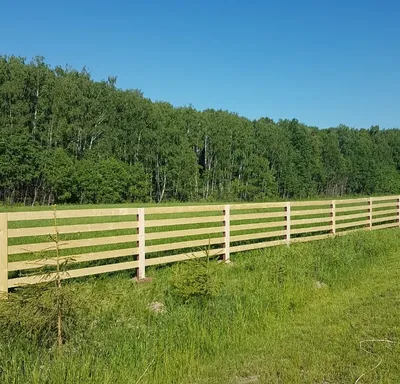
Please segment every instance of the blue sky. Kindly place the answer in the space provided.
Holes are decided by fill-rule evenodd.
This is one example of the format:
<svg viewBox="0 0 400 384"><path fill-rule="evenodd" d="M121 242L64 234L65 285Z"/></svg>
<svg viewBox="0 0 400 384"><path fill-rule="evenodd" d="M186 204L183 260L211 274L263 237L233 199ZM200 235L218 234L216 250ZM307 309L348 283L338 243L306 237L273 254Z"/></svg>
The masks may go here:
<svg viewBox="0 0 400 384"><path fill-rule="evenodd" d="M284 0L262 1L203 0L137 1L77 1L59 2L51 1L1 0L0 54L24 56L29 59L36 55L42 55L51 66L70 64L77 70L86 65L95 80L106 79L110 74L118 77L117 85L121 88L141 89L150 99L168 101L175 105L192 105L198 109L213 108L233 111L252 119L266 116L276 119L294 117L307 124L322 127L336 126L341 123L356 127L368 127L376 123L383 127L400 127L400 2L394 0L334 1L315 0L295 1Z"/></svg>

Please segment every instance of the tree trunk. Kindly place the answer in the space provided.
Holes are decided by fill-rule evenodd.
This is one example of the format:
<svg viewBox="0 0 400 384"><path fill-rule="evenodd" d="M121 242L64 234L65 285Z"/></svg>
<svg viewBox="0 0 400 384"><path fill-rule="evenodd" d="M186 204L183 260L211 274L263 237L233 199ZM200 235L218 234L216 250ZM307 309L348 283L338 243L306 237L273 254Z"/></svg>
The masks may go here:
<svg viewBox="0 0 400 384"><path fill-rule="evenodd" d="M158 202L159 204L162 200L163 199L166 187L166 172L164 169L163 184L163 185L160 197Z"/></svg>
<svg viewBox="0 0 400 384"><path fill-rule="evenodd" d="M38 187L35 186L34 191L34 195L32 203L32 207L35 205L38 193Z"/></svg>

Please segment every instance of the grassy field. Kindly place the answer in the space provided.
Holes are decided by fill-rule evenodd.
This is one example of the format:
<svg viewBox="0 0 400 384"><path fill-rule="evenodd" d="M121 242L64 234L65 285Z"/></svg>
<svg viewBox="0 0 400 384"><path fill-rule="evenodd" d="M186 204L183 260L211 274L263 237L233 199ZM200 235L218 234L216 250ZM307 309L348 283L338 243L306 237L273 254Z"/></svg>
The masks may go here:
<svg viewBox="0 0 400 384"><path fill-rule="evenodd" d="M0 383L239 383L353 383L364 374L358 383L396 383L400 381L399 347L400 261L400 230L394 229L374 232L364 232L312 243L293 245L290 249L285 246L233 255L233 264L217 264L216 275L220 287L215 297L204 303L184 304L170 293L181 264L147 269L147 275L153 277L151 282L138 284L129 278L132 274L127 272L66 282L68 289L75 290L80 306L78 327L61 354L28 343L22 338L0 341ZM165 313L154 313L147 308L154 300L165 305ZM374 339L392 342L365 342L360 349L360 342ZM371 371L381 358L383 363Z"/></svg>
<svg viewBox="0 0 400 384"><path fill-rule="evenodd" d="M206 205L214 205L227 204L244 203L241 201L225 201L222 203L219 201L211 201L203 200L205 201L191 202L180 202L171 201L159 203L126 203L104 204L57 204L57 209L65 210L72 209L91 209L114 208L119 208L156 207L181 206ZM37 205L33 206L17 204L11 205L5 205L4 203L0 203L0 212L11 212L36 211L51 210L51 205ZM337 199L356 199L366 197L384 197L388 195L372 194L374 195L346 195L335 198L323 196L318 196L307 199L296 199L295 201L326 201L328 202ZM260 202L267 202L290 201L290 200L277 197L274 197L269 199L264 199ZM253 202L247 202L250 204Z"/></svg>

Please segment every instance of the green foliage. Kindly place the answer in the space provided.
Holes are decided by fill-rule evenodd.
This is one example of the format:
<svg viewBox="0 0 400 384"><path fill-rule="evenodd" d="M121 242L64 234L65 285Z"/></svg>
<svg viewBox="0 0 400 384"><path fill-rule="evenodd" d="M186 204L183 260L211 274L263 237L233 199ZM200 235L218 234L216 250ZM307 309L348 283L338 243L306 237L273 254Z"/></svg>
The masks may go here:
<svg viewBox="0 0 400 384"><path fill-rule="evenodd" d="M197 111L192 106L176 108L165 102L153 102L145 98L141 91L117 89L115 78L109 77L107 81L94 82L85 68L80 71L74 69L48 66L42 57L36 57L30 62L14 56L0 56L0 201L12 204L97 203L221 200L236 200L251 201L275 198L307 198L319 195L332 196L363 194L394 194L400 191L400 133L398 129L380 130L378 126L359 130L343 126L321 130L304 125L295 119L274 121L266 117L253 121L227 111L213 110Z"/></svg>
<svg viewBox="0 0 400 384"><path fill-rule="evenodd" d="M54 200L61 202L70 201L76 192L74 172L74 159L68 156L67 152L62 148L56 148L54 149L47 150L42 153L43 159L42 163L43 165L43 177L48 189Z"/></svg>
<svg viewBox="0 0 400 384"><path fill-rule="evenodd" d="M129 187L128 200L138 202L150 202L150 189L151 191L150 185L151 183L148 176L145 172L141 164L136 164L132 166L128 169L129 175L130 185Z"/></svg>
<svg viewBox="0 0 400 384"><path fill-rule="evenodd" d="M176 300L187 304L195 302L203 304L212 299L218 294L220 288L217 273L219 265L215 260L211 260L208 255L204 258L190 260L177 265L171 280L171 293Z"/></svg>
<svg viewBox="0 0 400 384"><path fill-rule="evenodd" d="M68 341L71 337L76 327L78 316L78 306L74 297L77 293L68 287L64 287L60 291L54 284L46 285L42 284L18 289L8 295L8 300L0 300L0 341L7 344L19 342L28 342L40 347L53 347L57 342L58 332L57 325L59 310L63 315L62 329L63 341Z"/></svg>
<svg viewBox="0 0 400 384"><path fill-rule="evenodd" d="M70 260L68 257L60 259L60 241L57 218L57 206L53 204L53 233L48 236L54 242L56 266L56 271L47 271L44 262L41 273L41 283L17 289L13 292L6 296L6 300L0 300L0 333L4 343L8 343L16 339L47 347L57 344L59 350L72 334L76 321L77 307L74 298L77 292L62 286L62 274L66 273L66 267Z"/></svg>

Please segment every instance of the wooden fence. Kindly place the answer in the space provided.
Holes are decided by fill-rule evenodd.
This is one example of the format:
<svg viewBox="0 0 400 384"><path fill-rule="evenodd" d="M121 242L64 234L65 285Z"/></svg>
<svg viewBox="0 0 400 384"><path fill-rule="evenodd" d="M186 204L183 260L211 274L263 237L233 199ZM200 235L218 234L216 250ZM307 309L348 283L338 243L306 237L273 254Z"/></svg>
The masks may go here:
<svg viewBox="0 0 400 384"><path fill-rule="evenodd" d="M211 256L219 255L227 262L232 253L285 244L318 240L362 229L373 230L400 226L400 196L379 197L327 201L285 202L245 204L135 208L64 210L57 210L57 230L60 236L59 248L61 260L69 260L68 270L62 273L65 279L125 270L136 269L138 279L144 278L146 267L206 256L204 249L209 249ZM54 266L58 263L55 254L55 244L50 237L56 230L53 211L13 212L0 214L0 292L7 292L11 288L28 284L34 284L54 277Z"/></svg>

